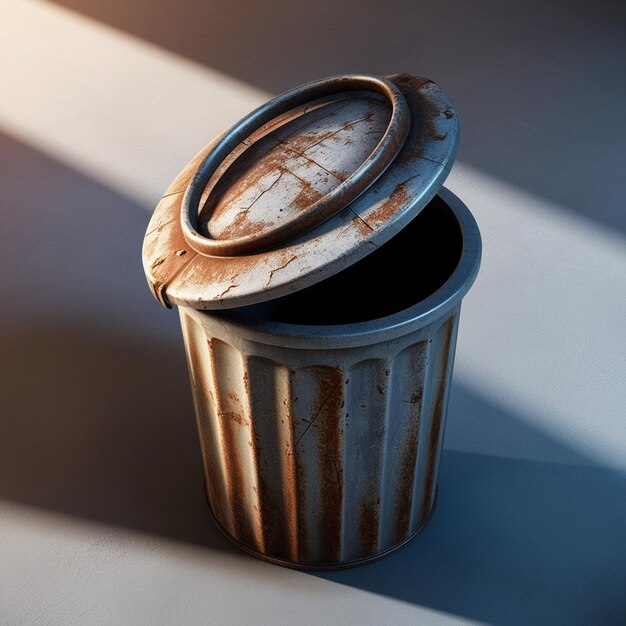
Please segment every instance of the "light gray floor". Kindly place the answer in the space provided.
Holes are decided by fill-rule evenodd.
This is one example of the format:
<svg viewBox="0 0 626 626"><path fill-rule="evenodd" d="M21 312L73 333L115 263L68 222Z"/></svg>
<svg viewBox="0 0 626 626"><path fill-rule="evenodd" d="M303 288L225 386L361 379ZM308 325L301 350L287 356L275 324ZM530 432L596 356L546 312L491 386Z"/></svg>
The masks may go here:
<svg viewBox="0 0 626 626"><path fill-rule="evenodd" d="M0 45L1 264L0 353L0 622L36 624L204 624L400 624L404 623L615 624L626 623L626 177L626 13L622 3L525 2L379 3L271 3L141 2L65 0L59 3L3 0ZM308 79L347 71L381 73L410 72L434 77L456 101L462 124L462 149L448 184L473 210L484 234L484 263L478 280L464 305L436 513L427 529L404 550L369 567L321 576L287 571L244 557L219 535L208 518L177 314L160 309L146 288L140 261L141 242L151 207L176 173L203 144L270 95Z"/></svg>

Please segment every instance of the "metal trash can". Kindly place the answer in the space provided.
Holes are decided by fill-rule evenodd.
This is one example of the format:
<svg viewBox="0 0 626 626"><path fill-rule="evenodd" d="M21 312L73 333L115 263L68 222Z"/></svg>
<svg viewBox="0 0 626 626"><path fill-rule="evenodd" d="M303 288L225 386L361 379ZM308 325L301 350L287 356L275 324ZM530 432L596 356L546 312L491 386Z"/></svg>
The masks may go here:
<svg viewBox="0 0 626 626"><path fill-rule="evenodd" d="M158 204L144 239L143 259L146 276L156 298L167 307L178 305L186 348L205 472L208 502L217 525L241 548L268 561L301 569L337 568L366 563L402 546L422 528L432 513L461 301L478 273L481 250L479 230L468 208L441 186L452 165L458 140L458 123L453 104L433 81L403 74L390 77L343 76L314 82L287 92L260 107L204 149L175 180Z"/></svg>

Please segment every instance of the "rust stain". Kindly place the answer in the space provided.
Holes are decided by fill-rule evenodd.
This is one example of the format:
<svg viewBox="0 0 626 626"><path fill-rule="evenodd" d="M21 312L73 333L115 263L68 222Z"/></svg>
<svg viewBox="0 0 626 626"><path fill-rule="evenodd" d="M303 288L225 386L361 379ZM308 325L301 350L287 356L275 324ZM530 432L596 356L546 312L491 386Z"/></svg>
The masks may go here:
<svg viewBox="0 0 626 626"><path fill-rule="evenodd" d="M218 191L210 196L201 213L201 224L203 233L219 240L225 240L245 235L271 225L270 222L261 223L258 219L254 221L250 220L249 212L259 199L272 190L281 181L283 173L278 165L267 174L273 174L278 170L278 176L267 186L261 185L261 180L264 176L256 172L236 185L232 183L227 192L222 196L218 196ZM238 211L232 217L228 215L226 226L222 229L215 227L216 221L225 211L233 212L234 210ZM253 200L247 204L243 205L241 199L247 192L248 188L253 188L257 193Z"/></svg>
<svg viewBox="0 0 626 626"><path fill-rule="evenodd" d="M342 371L338 368L330 368L324 367L324 375L321 376L320 383L320 388L317 399L317 405L315 409L314 414L311 420L302 419L309 425L296 441L296 447L315 423L320 416L322 410L330 400L337 390L335 387L338 387L341 383L330 389L326 389L326 383L328 376L325 370L336 371ZM324 395L324 390L328 391L327 395ZM341 400L343 403L343 393L341 396Z"/></svg>
<svg viewBox="0 0 626 626"><path fill-rule="evenodd" d="M390 76L387 78L396 85L406 98L406 95L418 89L424 85L433 82L431 79L415 76L405 73L400 73Z"/></svg>
<svg viewBox="0 0 626 626"><path fill-rule="evenodd" d="M253 507L257 514L254 518L255 529L258 542L258 549L266 554L268 547L268 534L266 531L266 524L267 510L261 489L261 483L264 477L259 461L261 457L261 438L254 426L255 418L253 410L252 397L249 374L250 362L248 358L244 357L244 364L242 378L244 389L244 394L249 412L250 420L249 424L252 438L248 443L252 449L252 458L255 471L256 484L252 486L255 495L257 504ZM236 394L231 393L233 401L238 402L243 407L239 398Z"/></svg>
<svg viewBox="0 0 626 626"><path fill-rule="evenodd" d="M412 393L410 400L410 404L415 405L420 404L422 400L423 394L423 388L421 385L420 388L416 391Z"/></svg>
<svg viewBox="0 0 626 626"><path fill-rule="evenodd" d="M298 156L311 163L327 174L337 180L337 185L342 182L346 181L347 175L342 174L342 172L330 170L322 165L317 161L310 156L305 154L298 154ZM328 176L325 176L323 180L325 184L329 182Z"/></svg>
<svg viewBox="0 0 626 626"><path fill-rule="evenodd" d="M448 134L442 134L436 129L435 121L442 113L438 108L421 90L423 86L433 82L428 79L403 75L400 79L392 78L392 80L403 92L411 111L411 126L400 157L405 158L423 158L428 142L444 140ZM450 109L445 109L443 115L446 119L450 119L454 116Z"/></svg>
<svg viewBox="0 0 626 626"><path fill-rule="evenodd" d="M312 162L322 169L340 180L344 179L343 173L332 171L325 168L318 163L306 153L318 145L331 142L337 144L341 143L345 144L350 138L340 137L340 134L348 131L352 131L357 124L364 122L370 122L373 114L369 113L366 116L344 123L340 128L326 131L316 131L309 133L300 133L281 140L285 146L296 154Z"/></svg>
<svg viewBox="0 0 626 626"><path fill-rule="evenodd" d="M380 497L375 498L370 495L363 500L360 508L359 519L359 532L360 546L363 556L375 555L378 551L378 539L379 519Z"/></svg>
<svg viewBox="0 0 626 626"><path fill-rule="evenodd" d="M289 429L289 437L287 442L286 457L286 469L284 497L286 509L287 521L287 533L289 548L289 557L294 561L299 559L301 542L305 546L307 542L302 536L306 534L306 522L302 522L299 513L298 484L298 471L295 450L295 437L291 404L288 402L286 406L288 407L287 417L286 417ZM291 389L288 394L291 396Z"/></svg>
<svg viewBox="0 0 626 626"><path fill-rule="evenodd" d="M352 224L356 227L357 231L364 237L369 237L374 230L370 225L351 209L350 210L354 216L352 220Z"/></svg>
<svg viewBox="0 0 626 626"><path fill-rule="evenodd" d="M397 498L398 505L395 523L395 541L400 542L408 537L412 531L411 522L411 514L413 507L418 458L417 460L422 415L423 383L420 383L419 387L413 391L409 401L410 405L405 446L402 455L398 485ZM428 356L423 343L420 347L420 355L419 360L424 364Z"/></svg>
<svg viewBox="0 0 626 626"><path fill-rule="evenodd" d="M409 533L410 519L417 457L418 433L417 424L414 422L411 426L411 431L407 437L407 442L402 457L399 480L398 485L397 498L398 505L396 514L395 529L395 541L399 542L406 538Z"/></svg>
<svg viewBox="0 0 626 626"><path fill-rule="evenodd" d="M322 197L322 195L314 189L310 183L294 175L294 177L301 181L300 188L298 193L291 203L298 211L306 211L311 205Z"/></svg>
<svg viewBox="0 0 626 626"><path fill-rule="evenodd" d="M261 515L263 522L262 528L265 544L265 550L267 554L278 558L289 559L293 558L292 542L290 532L290 525L285 523L284 517L285 513L285 501L277 494L276 487L268 481L267 472L259 471L258 475L259 495L259 500L261 504Z"/></svg>
<svg viewBox="0 0 626 626"><path fill-rule="evenodd" d="M251 146L236 159L216 181L214 176L205 189L204 196L208 196L202 207L199 220L202 232L206 235L210 233L215 239L227 239L243 234L243 223L247 211L269 188L260 184L263 179L280 171L280 167L291 158L283 146L263 138L256 145ZM215 231L214 221L227 211L232 211L233 207L237 207L239 218L238 223L232 223L222 231ZM251 191L258 191L256 198L246 206L241 199ZM278 181L274 180L270 185L270 189Z"/></svg>
<svg viewBox="0 0 626 626"><path fill-rule="evenodd" d="M218 382L221 371L217 365L216 350L220 349L221 342L215 338L208 342L213 384L215 388L215 402L221 436L220 444L224 462L226 479L227 497L232 516L233 523L231 531L234 537L243 543L261 549L256 540L253 523L245 504L245 495L243 491L246 479L246 469L242 464L242 460L236 445L237 430L242 427L237 414L224 410L222 397Z"/></svg>
<svg viewBox="0 0 626 626"><path fill-rule="evenodd" d="M159 210L163 211L159 218L160 224L144 241L143 256L145 264L149 269L146 274L155 296L165 307L172 308L166 293L168 286L194 259L198 255L193 251L187 253L186 248L186 242L180 230L175 227L178 221L169 218L174 215L178 218L181 200L181 194L177 194L166 201L161 201ZM186 251L184 255L177 254L182 250Z"/></svg>
<svg viewBox="0 0 626 626"><path fill-rule="evenodd" d="M249 150L241 155L222 176L211 189L207 188L209 196L201 212L202 231L218 239L227 239L257 232L272 224L274 220L262 224L249 218L249 211L260 198L280 183L285 189L290 189L294 186L289 182L283 180L283 174L288 173L303 182L291 205L299 210L305 210L324 195L315 190L311 183L299 177L286 165L293 158L290 153L300 156L333 176L340 183L343 178L342 174L327 170L308 155L303 154L305 150L326 141L339 141L337 134L343 130L349 130L358 120L343 125L339 130L299 134L288 140L276 139L279 143L271 145L263 150L257 149L254 162L250 163ZM225 227L215 228L215 220L226 211L232 212L237 211ZM253 200L242 204L241 198L249 195L250 189L257 192ZM279 172L269 186L261 184L264 178ZM278 206L277 214L283 212L286 207Z"/></svg>
<svg viewBox="0 0 626 626"><path fill-rule="evenodd" d="M303 562L311 561L310 546L308 538L308 527L306 511L307 501L306 492L307 494L307 487L306 472L294 446L293 456L295 461L297 500L296 512L297 522L297 544L298 548L297 559Z"/></svg>
<svg viewBox="0 0 626 626"><path fill-rule="evenodd" d="M308 119L313 118L314 123L319 125L322 121L336 115L350 104L350 98L338 99L337 94L329 97L321 99L314 104L309 104L286 113L272 121L275 124L271 134L276 141L287 141L294 135L301 135L301 127L307 123L303 118L308 113L315 114ZM318 138L319 133L312 133Z"/></svg>
<svg viewBox="0 0 626 626"><path fill-rule="evenodd" d="M250 204L239 208L237 213L232 219L226 228L220 233L219 239L227 239L249 234L251 230L259 231L272 224L267 221L263 222L257 219L253 221L249 220L249 211L259 200L277 186L283 179L285 171L282 167L277 167L278 175L269 186L259 191Z"/></svg>
<svg viewBox="0 0 626 626"><path fill-rule="evenodd" d="M259 413L254 407L254 399L262 395L267 396L266 380L254 378L251 382L249 372L249 363L244 370L244 387L251 411L253 439L252 445L256 468L258 502L260 506L258 519L259 523L258 533L263 536L264 553L279 558L287 559L294 558L290 540L290 528L286 503L287 497L286 490L287 486L276 482L276 476L280 476L280 463L279 456L263 454L262 444L277 445L279 434L278 417L275 397L273 414ZM265 424L263 439L259 431L259 420L263 420ZM273 427L270 431L266 429L270 419Z"/></svg>
<svg viewBox="0 0 626 626"><path fill-rule="evenodd" d="M339 131L329 130L322 132L302 133L283 140L288 147L298 155L303 155L305 151L317 145L330 139L334 141L338 141L335 135Z"/></svg>
<svg viewBox="0 0 626 626"><path fill-rule="evenodd" d="M396 186L394 190L387 199L384 200L381 205L374 211L366 216L367 225L386 222L400 210L407 203L409 196L407 188L407 180Z"/></svg>
<svg viewBox="0 0 626 626"><path fill-rule="evenodd" d="M219 417L224 420L230 420L236 423L240 426L246 426L247 422L244 417L240 414L234 411L219 411Z"/></svg>
<svg viewBox="0 0 626 626"><path fill-rule="evenodd" d="M439 445L439 436L443 417L443 413L447 387L447 375L453 331L456 316L452 315L445 323L443 328L444 338L442 353L442 361L438 379L432 421L429 431L425 473L420 514L421 520L425 519L429 514L435 486L435 477L436 463Z"/></svg>
<svg viewBox="0 0 626 626"><path fill-rule="evenodd" d="M320 549L319 558L321 562L336 562L340 560L343 498L343 464L342 457L343 439L341 431L341 410L344 401L343 382L343 371L339 368L324 368L325 370L321 375L318 396L323 399L318 411L317 420L319 427L319 458L321 483L320 524Z"/></svg>
<svg viewBox="0 0 626 626"><path fill-rule="evenodd" d="M186 345L192 391L194 402L196 422L200 438L201 450L205 470L207 495L212 510L217 519L224 523L225 519L222 500L218 491L221 481L216 466L216 460L211 451L209 443L211 439L208 422L210 417L204 409L204 405L210 398L210 390L206 388L202 381L198 378L197 373L203 371L203 361L200 351L200 344L204 345L204 336L199 343L194 327L195 322L185 315L182 322L187 336Z"/></svg>
<svg viewBox="0 0 626 626"><path fill-rule="evenodd" d="M316 561L332 563L340 559L343 498L342 423L342 406L344 399L344 379L342 370L338 367L319 366L311 368L315 376L315 398L311 407L312 415L310 419L301 421L308 423L293 446L297 477L298 540L299 560L306 561L313 557ZM317 462L319 469L319 514L311 531L316 533L319 541L319 548L314 555L310 555L310 546L308 540L309 531L306 518L307 502L307 473L303 455L310 455L312 451L310 446L303 450L300 446L305 436L314 436L314 448L317 452Z"/></svg>

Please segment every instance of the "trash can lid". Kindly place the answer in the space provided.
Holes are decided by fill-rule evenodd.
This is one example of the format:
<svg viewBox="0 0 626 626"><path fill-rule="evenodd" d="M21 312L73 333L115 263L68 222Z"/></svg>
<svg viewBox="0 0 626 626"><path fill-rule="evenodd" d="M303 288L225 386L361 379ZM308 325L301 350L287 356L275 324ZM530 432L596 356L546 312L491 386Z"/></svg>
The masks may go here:
<svg viewBox="0 0 626 626"><path fill-rule="evenodd" d="M414 218L438 191L453 164L459 133L456 111L446 94L430 79L401 74L385 78L358 75L340 76L309 83L283 93L251 113L201 151L178 176L159 201L145 235L142 254L145 274L156 298L168 308L173 304L201 309L232 308L272 299L317 283L351 265L385 243Z"/></svg>

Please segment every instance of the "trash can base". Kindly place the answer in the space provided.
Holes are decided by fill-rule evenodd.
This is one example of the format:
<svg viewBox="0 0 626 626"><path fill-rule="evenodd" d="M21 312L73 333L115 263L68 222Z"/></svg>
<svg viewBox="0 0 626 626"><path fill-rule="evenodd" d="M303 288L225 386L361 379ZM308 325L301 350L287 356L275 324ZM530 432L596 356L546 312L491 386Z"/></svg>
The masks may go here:
<svg viewBox="0 0 626 626"><path fill-rule="evenodd" d="M362 558L343 562L331 563L298 562L266 555L251 548L234 537L216 517L207 499L207 507L214 522L223 535L240 549L257 558L275 565L287 568L306 571L329 571L353 568L361 566L383 558L400 549L417 536L429 523L434 513L438 500L438 486L436 486L434 501L428 516L420 526L408 537L397 544L377 554ZM205 498L207 493L205 483Z"/></svg>

